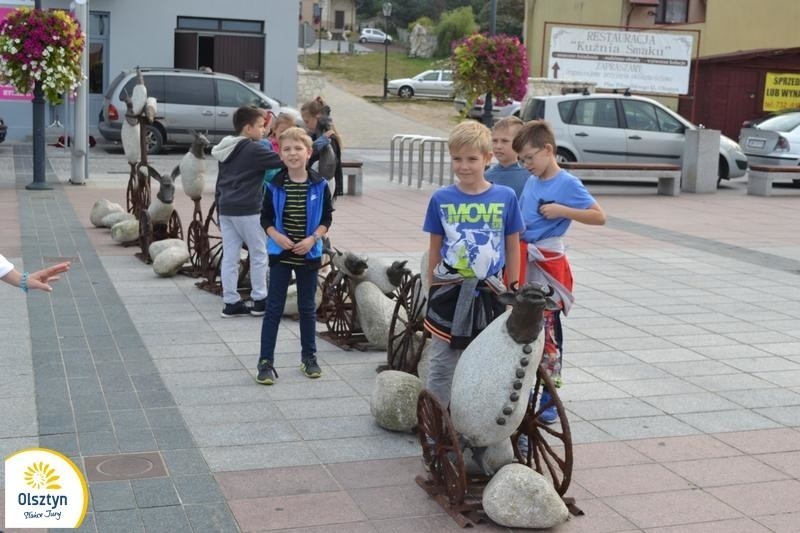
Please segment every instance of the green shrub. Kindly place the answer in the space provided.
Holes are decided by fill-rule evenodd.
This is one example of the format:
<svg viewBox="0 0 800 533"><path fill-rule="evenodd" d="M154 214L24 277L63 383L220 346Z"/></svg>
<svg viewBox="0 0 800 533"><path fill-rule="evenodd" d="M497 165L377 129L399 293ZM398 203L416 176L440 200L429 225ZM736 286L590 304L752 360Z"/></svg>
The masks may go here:
<svg viewBox="0 0 800 533"><path fill-rule="evenodd" d="M452 43L478 31L478 26L475 21L475 16L471 6L465 6L442 14L439 22L436 28L437 44L436 57L445 57L450 56Z"/></svg>
<svg viewBox="0 0 800 533"><path fill-rule="evenodd" d="M416 20L409 23L408 26L408 32L412 32L414 28L417 24L421 25L429 29L434 29L435 25L434 21L430 18L426 16L422 16Z"/></svg>

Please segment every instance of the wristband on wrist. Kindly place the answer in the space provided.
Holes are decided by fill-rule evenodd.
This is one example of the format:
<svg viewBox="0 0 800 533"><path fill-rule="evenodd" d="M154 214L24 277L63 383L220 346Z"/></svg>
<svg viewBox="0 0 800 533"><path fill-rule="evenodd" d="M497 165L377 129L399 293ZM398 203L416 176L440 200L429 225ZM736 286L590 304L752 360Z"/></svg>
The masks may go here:
<svg viewBox="0 0 800 533"><path fill-rule="evenodd" d="M27 272L23 272L20 284L20 289L25 293L27 293L29 289L28 290L27 282L29 277L29 273L26 271Z"/></svg>

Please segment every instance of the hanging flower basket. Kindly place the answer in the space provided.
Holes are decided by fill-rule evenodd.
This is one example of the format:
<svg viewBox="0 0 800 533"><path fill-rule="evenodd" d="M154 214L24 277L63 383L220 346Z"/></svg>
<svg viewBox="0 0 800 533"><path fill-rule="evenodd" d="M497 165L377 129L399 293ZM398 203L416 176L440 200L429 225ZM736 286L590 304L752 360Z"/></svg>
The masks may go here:
<svg viewBox="0 0 800 533"><path fill-rule="evenodd" d="M76 20L68 12L57 10L40 10L28 8L20 8L9 12L7 16L0 24L0 81L11 85L21 94L31 93L36 81L41 81L46 100L54 104L60 104L64 92L73 92L84 79L80 61L85 42L85 36Z"/></svg>
<svg viewBox="0 0 800 533"><path fill-rule="evenodd" d="M454 86L455 92L467 99L467 111L481 94L490 92L495 100L501 101L512 99L521 101L525 96L527 89L527 81L529 70L526 48L517 37L505 35L489 36L485 34L474 34L454 43L451 59L453 67Z"/></svg>

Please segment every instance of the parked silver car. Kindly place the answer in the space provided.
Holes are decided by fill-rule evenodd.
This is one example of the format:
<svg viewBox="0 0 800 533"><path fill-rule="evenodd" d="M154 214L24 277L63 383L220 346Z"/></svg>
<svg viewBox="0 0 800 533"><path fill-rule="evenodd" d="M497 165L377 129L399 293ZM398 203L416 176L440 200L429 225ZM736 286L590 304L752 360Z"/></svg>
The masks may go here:
<svg viewBox="0 0 800 533"><path fill-rule="evenodd" d="M649 98L613 93L589 93L558 96L539 96L529 97L524 105L521 117L524 121L535 119L545 119L552 125L556 138L558 158L563 161L622 163L645 163L680 164L684 149L685 131L698 127L660 103ZM744 175L747 168L747 159L736 142L725 136L721 136L719 154L719 179L729 179Z"/></svg>
<svg viewBox="0 0 800 533"><path fill-rule="evenodd" d="M414 96L453 98L453 79L452 70L427 70L411 78L395 79L388 82L388 92L403 98L410 98Z"/></svg>
<svg viewBox="0 0 800 533"><path fill-rule="evenodd" d="M520 117L521 106L521 102L515 100L505 101L500 101L496 100L493 102L492 113L493 121L497 121L512 116ZM485 96L481 96L475 102L471 108L467 112L468 117L478 120L482 119L484 111ZM454 105L458 113L462 112L466 106L466 100L462 97L456 97L454 100Z"/></svg>
<svg viewBox="0 0 800 533"><path fill-rule="evenodd" d="M765 165L794 166L800 165L800 112L789 112L770 117L750 127L741 129L739 142L747 157L750 164Z"/></svg>
<svg viewBox="0 0 800 533"><path fill-rule="evenodd" d="M148 95L157 98L156 118L153 124L147 126L146 140L148 153L159 153L165 144L190 144L193 140L192 130L205 132L210 142L215 143L225 136L233 133L232 117L238 107L249 105L271 110L276 114L283 112L292 112L291 108L282 108L280 102L247 85L237 77L225 74L183 69L157 68L141 68ZM103 137L112 141L119 141L126 106L123 100L129 95L137 82L136 69L121 72L111 83L105 97L98 128Z"/></svg>
<svg viewBox="0 0 800 533"><path fill-rule="evenodd" d="M392 42L392 37L384 32L378 29L372 28L363 28L360 33L358 40L361 43L379 43L383 44Z"/></svg>

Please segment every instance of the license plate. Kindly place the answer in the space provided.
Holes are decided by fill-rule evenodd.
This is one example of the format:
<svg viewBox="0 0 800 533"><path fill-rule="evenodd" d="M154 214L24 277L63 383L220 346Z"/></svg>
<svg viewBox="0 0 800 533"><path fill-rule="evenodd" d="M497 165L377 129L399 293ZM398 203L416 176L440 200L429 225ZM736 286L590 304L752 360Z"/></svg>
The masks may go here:
<svg viewBox="0 0 800 533"><path fill-rule="evenodd" d="M748 139L747 143L747 147L750 148L763 148L767 142L763 139Z"/></svg>

